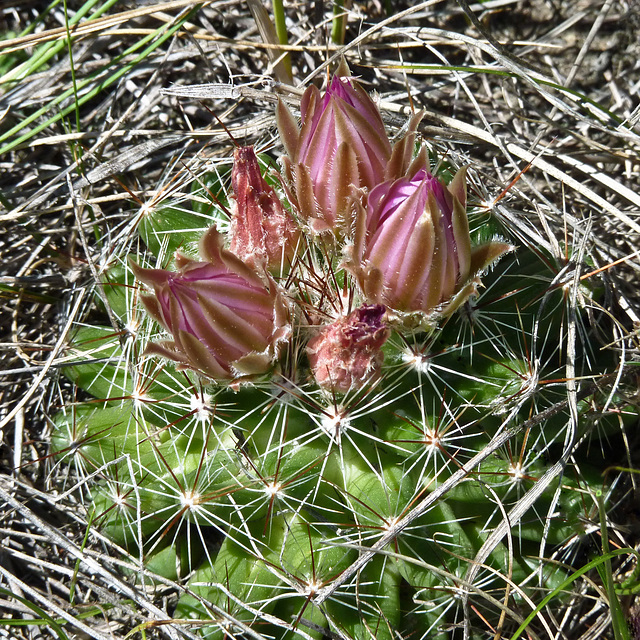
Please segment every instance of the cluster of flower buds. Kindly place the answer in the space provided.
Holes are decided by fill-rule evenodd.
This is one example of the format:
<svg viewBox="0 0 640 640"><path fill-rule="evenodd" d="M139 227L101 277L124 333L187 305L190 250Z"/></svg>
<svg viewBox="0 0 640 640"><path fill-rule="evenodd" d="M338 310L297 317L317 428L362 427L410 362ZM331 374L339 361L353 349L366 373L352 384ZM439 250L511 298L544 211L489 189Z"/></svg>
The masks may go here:
<svg viewBox="0 0 640 640"><path fill-rule="evenodd" d="M307 335L307 362L317 384L334 392L347 392L377 379L382 363L382 347L389 334L389 322L403 323L407 315L422 317L422 324L451 313L477 290L479 273L512 247L504 242L491 242L472 248L466 210L466 168L461 168L448 186L430 173L427 155L423 148L414 158L416 132L421 116L412 117L406 135L392 146L377 106L343 62L323 95L312 85L302 97L300 125L282 101L277 108L277 125L285 148L283 189L291 205L291 214L262 175L252 146L236 149L232 179L234 201L228 244L214 227L207 232L201 243L202 262L177 255L177 272L133 266L136 276L155 291L142 297L150 314L171 333L173 340L152 346L154 351L216 380L234 380L267 372L277 360L281 346L292 336ZM340 264L327 264L326 281L336 268L348 270L357 283L359 306L319 327L305 327L302 318L326 317L327 311L319 307L316 314L300 313L293 289L283 290L270 274L306 264L296 253L319 237L324 248L329 237L336 255L348 257Z"/></svg>

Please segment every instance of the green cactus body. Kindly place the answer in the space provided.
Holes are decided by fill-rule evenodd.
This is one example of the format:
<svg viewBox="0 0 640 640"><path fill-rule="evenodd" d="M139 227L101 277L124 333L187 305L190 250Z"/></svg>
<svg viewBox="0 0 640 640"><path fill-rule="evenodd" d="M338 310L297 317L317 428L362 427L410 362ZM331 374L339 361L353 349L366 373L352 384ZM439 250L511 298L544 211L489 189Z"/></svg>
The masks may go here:
<svg viewBox="0 0 640 640"><path fill-rule="evenodd" d="M476 566L474 559L493 531L563 456L569 425L575 425L575 438L596 441L637 420L637 409L620 394L611 399L596 388L578 399L573 423L566 399L567 315L563 289L556 286L552 258L522 246L483 277L484 290L445 321L417 332L396 327L383 349L385 358L380 377L346 394L320 390L311 379L303 353L312 305L325 314L335 302L358 294L338 257L329 265L325 236L316 236L280 284L297 303L300 322L277 369L236 385L216 384L144 352L146 345L163 333L142 310L125 255L105 273L104 301L121 327L82 326L69 345L68 375L88 400L61 412L54 419L52 446L60 462L71 462L83 473L100 473L88 496L97 523L108 536L134 554L143 554L148 570L174 580L187 578L173 615L194 622L194 629L205 638L281 637L378 639L459 637L468 597L471 637L486 637L485 621L512 630L540 600L572 572L561 558L589 535L596 490L608 490L601 475L606 462L588 453L588 443L575 449L574 461L552 479ZM223 219L209 193L221 200L219 180L195 187L191 206L162 205L141 219L139 230L150 252L146 266L168 263L177 249L190 252L212 219ZM588 383L616 369L615 354L604 352L594 359L586 346L577 344L576 375ZM435 493L498 435L520 424L521 429L440 495ZM475 231L475 240L510 235L491 221ZM348 573L354 562L387 534L389 540L357 571ZM415 512L430 496L438 496L428 508ZM560 549L559 561L539 560ZM554 599L557 607L572 596L569 592ZM534 418L555 407L543 421Z"/></svg>

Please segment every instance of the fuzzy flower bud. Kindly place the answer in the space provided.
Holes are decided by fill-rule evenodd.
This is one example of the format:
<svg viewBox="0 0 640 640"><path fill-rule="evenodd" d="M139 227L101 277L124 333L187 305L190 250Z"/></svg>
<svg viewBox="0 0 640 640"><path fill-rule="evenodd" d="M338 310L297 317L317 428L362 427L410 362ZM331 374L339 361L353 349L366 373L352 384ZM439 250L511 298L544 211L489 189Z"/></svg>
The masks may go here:
<svg viewBox="0 0 640 640"><path fill-rule="evenodd" d="M446 315L452 312L475 292L479 281L477 277L482 270L511 248L507 243L491 242L472 248L466 211L466 168L461 169L447 188L425 169L420 167L412 177L386 182L373 189L369 196L366 210L360 209L354 249L355 257L353 268L366 299L370 302L384 304L395 311Z"/></svg>
<svg viewBox="0 0 640 640"><path fill-rule="evenodd" d="M249 146L235 149L232 176L232 186L235 197L235 203L230 231L230 251L254 269L262 267L277 269L292 261L299 233L298 228L291 216L286 212L272 187L264 180L253 147Z"/></svg>
<svg viewBox="0 0 640 640"><path fill-rule="evenodd" d="M386 309L381 305L371 305L358 308L345 317L340 318L323 328L320 333L309 341L307 351L312 371L319 386L334 391L344 393L362 386L379 375L383 359L382 347L389 336L389 330L383 320Z"/></svg>
<svg viewBox="0 0 640 640"><path fill-rule="evenodd" d="M289 333L288 310L273 281L265 282L237 257L222 248L223 238L213 226L201 239L200 252L204 261L195 261L180 255L176 256L177 272L158 269L145 269L131 263L134 274L139 280L153 288L155 294L142 294L142 300L149 314L172 334L173 340L151 345L148 351L174 360L183 368L193 369L215 379L229 379L266 372L273 363L279 343L286 339Z"/></svg>
<svg viewBox="0 0 640 640"><path fill-rule="evenodd" d="M348 77L349 69L344 63L333 78L323 97L314 85L307 89L301 103L301 128L299 129L293 117L283 104L279 103L277 114L278 127L288 155L288 173L301 215L316 232L332 230L348 216L353 188L371 189L385 179L385 169L392 151L379 110L363 88Z"/></svg>

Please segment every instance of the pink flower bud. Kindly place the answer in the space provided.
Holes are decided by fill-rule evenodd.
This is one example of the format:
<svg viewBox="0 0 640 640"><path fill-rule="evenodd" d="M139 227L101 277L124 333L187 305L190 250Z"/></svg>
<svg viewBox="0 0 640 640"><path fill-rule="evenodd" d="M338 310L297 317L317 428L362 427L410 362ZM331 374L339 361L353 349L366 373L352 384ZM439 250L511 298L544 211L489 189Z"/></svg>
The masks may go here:
<svg viewBox="0 0 640 640"><path fill-rule="evenodd" d="M171 333L173 340L151 345L148 351L169 358L185 368L193 369L215 379L229 379L266 372L274 362L278 345L289 336L288 309L274 282L270 280L266 283L237 257L222 248L222 237L213 226L201 239L200 252L204 261L195 261L180 255L175 259L179 270L175 272L159 269L145 269L131 263L135 275L139 280L153 288L154 294L142 294L142 300L149 314Z"/></svg>
<svg viewBox="0 0 640 640"><path fill-rule="evenodd" d="M452 312L477 290L478 273L512 247L508 243L492 242L472 248L466 211L466 168L461 169L447 188L422 167L411 177L386 182L373 189L369 196L366 211L361 209L356 233L353 269L366 299L370 302L384 304L395 311L445 315Z"/></svg>
<svg viewBox="0 0 640 640"><path fill-rule="evenodd" d="M232 176L232 186L235 197L235 204L230 231L230 251L254 269L262 267L276 269L283 267L292 261L299 233L298 228L291 216L285 211L273 188L264 180L253 147L249 146L235 149Z"/></svg>
<svg viewBox="0 0 640 640"><path fill-rule="evenodd" d="M278 128L288 154L290 176L301 216L318 232L334 229L349 216L351 196L354 188L371 189L384 179L386 166L391 155L391 148L379 110L363 88L348 77L349 69L344 63L333 78L323 97L314 85L307 89L301 103L301 128L299 129L293 117L283 104L279 103L277 114Z"/></svg>
<svg viewBox="0 0 640 640"><path fill-rule="evenodd" d="M321 387L344 393L359 388L379 375L383 359L382 347L389 336L389 330L383 321L385 310L383 305L361 306L349 314L322 328L321 332L309 341L307 351L311 368L317 382Z"/></svg>

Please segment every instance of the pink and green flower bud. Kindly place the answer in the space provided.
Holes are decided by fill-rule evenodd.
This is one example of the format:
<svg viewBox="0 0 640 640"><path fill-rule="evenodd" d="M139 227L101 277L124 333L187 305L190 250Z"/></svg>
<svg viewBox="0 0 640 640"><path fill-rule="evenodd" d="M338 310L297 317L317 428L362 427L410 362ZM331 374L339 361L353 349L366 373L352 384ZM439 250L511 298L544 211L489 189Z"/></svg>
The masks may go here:
<svg viewBox="0 0 640 640"><path fill-rule="evenodd" d="M274 190L263 178L254 148L250 146L235 149L232 176L232 187L235 198L230 230L230 251L254 269L266 268L272 270L280 270L292 262L299 235L298 227L290 215L284 209Z"/></svg>
<svg viewBox="0 0 640 640"><path fill-rule="evenodd" d="M369 194L366 211L363 207L359 212L354 249L354 262L352 266L365 297L369 302L383 304L397 312L419 312L429 315L448 315L475 293L479 283L478 274L512 247L503 242L491 242L472 248L466 211L466 168L460 169L448 187L444 185L424 168L420 168L411 176L381 184Z"/></svg>
<svg viewBox="0 0 640 640"><path fill-rule="evenodd" d="M213 379L230 380L263 373L270 369L276 357L280 345L290 334L288 308L275 283L270 278L266 283L238 257L223 249L223 238L213 226L201 239L200 250L203 261L194 261L179 254L176 258L177 272L160 269L146 269L131 263L135 276L153 289L153 294L142 294L142 300L149 314L171 333L172 340L152 345L146 351L166 357L178 363L180 367L195 370Z"/></svg>
<svg viewBox="0 0 640 640"><path fill-rule="evenodd" d="M279 103L277 113L278 128L288 155L287 168L301 217L317 232L332 230L349 218L353 191L362 188L371 189L385 179L385 170L392 151L379 110L364 89L350 78L347 64L342 64L323 96L314 85L308 88L301 101L301 128L283 103Z"/></svg>
<svg viewBox="0 0 640 640"><path fill-rule="evenodd" d="M389 330L384 321L385 307L381 305L365 305L355 310L345 317L340 318L321 329L320 333L310 340L307 347L307 352L311 369L316 381L320 387L336 392L345 393L351 390L358 390L379 376L383 358L382 348L389 335Z"/></svg>

